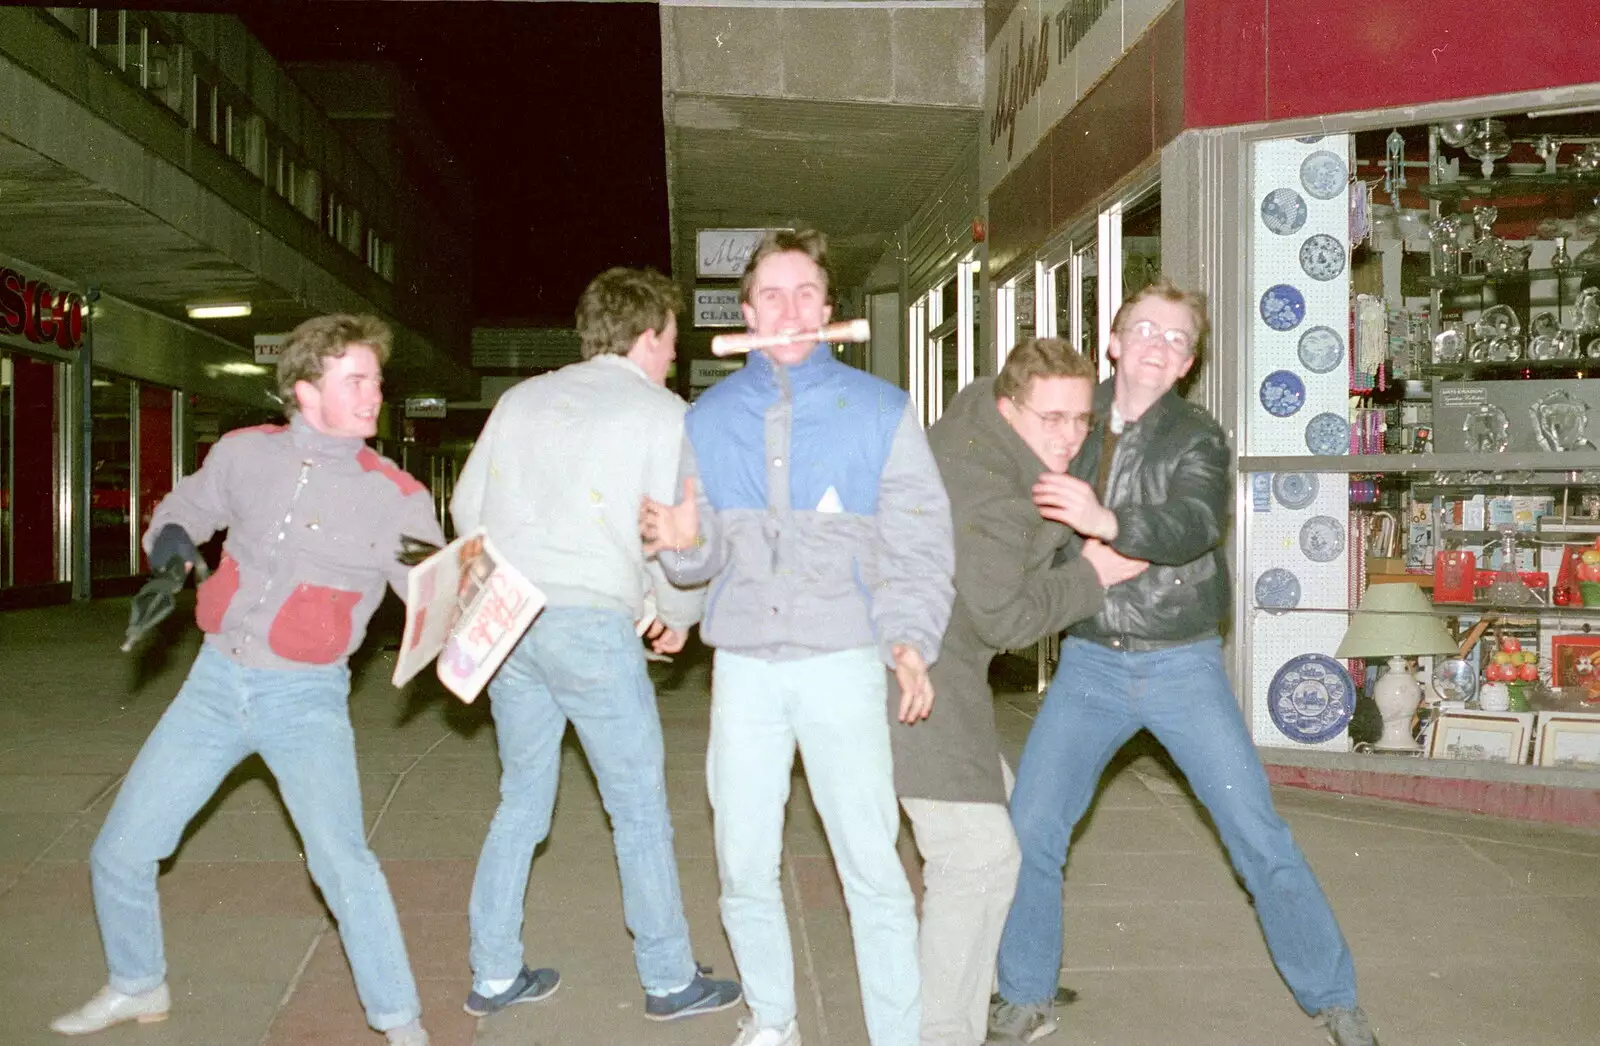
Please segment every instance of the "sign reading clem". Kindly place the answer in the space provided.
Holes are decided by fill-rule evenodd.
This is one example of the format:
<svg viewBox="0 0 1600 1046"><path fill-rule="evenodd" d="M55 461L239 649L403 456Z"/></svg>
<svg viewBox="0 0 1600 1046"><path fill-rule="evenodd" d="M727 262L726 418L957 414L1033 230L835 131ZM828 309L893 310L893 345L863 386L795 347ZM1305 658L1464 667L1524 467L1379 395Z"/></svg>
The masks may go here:
<svg viewBox="0 0 1600 1046"><path fill-rule="evenodd" d="M745 327L745 321L740 307L739 292L736 288L695 288L693 293L694 327Z"/></svg>
<svg viewBox="0 0 1600 1046"><path fill-rule="evenodd" d="M84 299L74 292L57 290L43 280L30 280L14 269L0 267L0 334L20 336L37 345L54 345L63 350L72 350L82 346L84 329Z"/></svg>

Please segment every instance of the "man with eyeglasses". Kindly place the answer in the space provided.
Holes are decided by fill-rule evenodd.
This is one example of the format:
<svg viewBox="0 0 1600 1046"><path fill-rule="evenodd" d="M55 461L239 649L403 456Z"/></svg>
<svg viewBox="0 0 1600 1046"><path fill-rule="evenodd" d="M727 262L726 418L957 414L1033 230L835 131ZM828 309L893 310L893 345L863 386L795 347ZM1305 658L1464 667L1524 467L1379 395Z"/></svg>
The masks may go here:
<svg viewBox="0 0 1600 1046"><path fill-rule="evenodd" d="M1063 524L1040 517L1030 493L1041 477L1065 472L1091 429L1095 366L1063 339L1028 339L1011 352L997 377L977 379L959 393L927 435L951 502L956 558L956 602L930 674L938 699L928 719L913 726L897 721L898 697L892 684L889 704L896 787L923 859L924 892L919 943L923 998L920 1046L977 1046L985 1037L996 950L1016 882L1020 856L1005 804L1007 792L987 672L996 653L1031 645L1099 611L1108 587L1141 573L1148 564L1123 557L1096 539L1083 540Z"/></svg>
<svg viewBox="0 0 1600 1046"><path fill-rule="evenodd" d="M1269 784L1222 665L1218 626L1229 606L1228 570L1222 547L1234 485L1224 433L1210 416L1172 391L1192 368L1208 328L1205 297L1162 281L1134 293L1117 312L1107 350L1117 373L1096 392L1095 407L1104 424L1086 440L1070 475L1044 475L1032 492L1039 514L1152 566L1138 578L1110 590L1097 615L1068 629L1059 666L1026 742L1010 807L1022 855L1022 869L998 954L999 996L990 1012L989 1044L1029 1043L1057 1029L1052 1006L1062 960L1063 869L1074 829L1089 808L1102 773L1116 752L1143 727L1161 742L1209 813L1238 873L1252 896L1272 959L1302 1009L1321 1020L1334 1046L1376 1046L1367 1018L1357 1003L1352 957L1324 894L1272 803Z"/></svg>

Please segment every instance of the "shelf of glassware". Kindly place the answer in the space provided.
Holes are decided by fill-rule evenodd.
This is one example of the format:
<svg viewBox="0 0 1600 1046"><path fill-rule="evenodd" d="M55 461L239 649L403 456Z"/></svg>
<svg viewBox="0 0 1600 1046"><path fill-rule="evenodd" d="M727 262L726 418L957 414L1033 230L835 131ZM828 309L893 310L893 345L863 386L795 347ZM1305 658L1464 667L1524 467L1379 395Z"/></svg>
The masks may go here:
<svg viewBox="0 0 1600 1046"><path fill-rule="evenodd" d="M1474 452L1406 454L1286 455L1241 455L1236 462L1240 473L1300 472L1325 473L1518 472L1580 473L1585 470L1600 470L1600 450L1557 452L1550 451L1486 453ZM1574 478L1569 485L1579 485L1579 479Z"/></svg>
<svg viewBox="0 0 1600 1046"><path fill-rule="evenodd" d="M1518 174L1487 178L1462 178L1455 181L1424 183L1418 187L1421 195L1430 200L1451 201L1468 198L1475 199L1506 198L1548 192L1553 189L1600 190L1600 170L1565 171Z"/></svg>
<svg viewBox="0 0 1600 1046"><path fill-rule="evenodd" d="M1600 264L1588 265L1575 265L1515 270L1502 272L1448 276L1424 276L1419 281L1428 288L1451 291L1467 291L1481 288L1487 285L1524 283L1539 280L1600 275Z"/></svg>
<svg viewBox="0 0 1600 1046"><path fill-rule="evenodd" d="M1585 343L1580 343L1581 356L1570 358L1469 361L1424 364L1421 370L1423 377L1451 380L1512 380L1526 378L1558 379L1563 378L1583 379L1594 376L1594 372L1600 371L1600 344L1596 344L1594 357L1589 355L1588 343L1600 343L1600 330L1595 330Z"/></svg>

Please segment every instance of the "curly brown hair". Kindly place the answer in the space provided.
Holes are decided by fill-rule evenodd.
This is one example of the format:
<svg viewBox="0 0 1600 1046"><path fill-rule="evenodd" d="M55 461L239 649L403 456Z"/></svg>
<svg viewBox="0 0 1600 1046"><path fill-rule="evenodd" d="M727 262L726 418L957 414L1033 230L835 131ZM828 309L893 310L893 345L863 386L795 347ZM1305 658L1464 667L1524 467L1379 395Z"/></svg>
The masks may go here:
<svg viewBox="0 0 1600 1046"><path fill-rule="evenodd" d="M1075 349L1071 342L1060 338L1027 338L1009 353L994 383L994 395L1016 401L1025 401L1035 379L1064 377L1086 379L1092 387L1098 380L1094 363Z"/></svg>
<svg viewBox="0 0 1600 1046"><path fill-rule="evenodd" d="M576 312L576 324L580 337L582 358L587 359L606 354L626 355L640 335L648 331L662 332L670 319L678 315L682 307L682 293L673 281L655 270L614 267L603 272L592 280L581 295Z"/></svg>
<svg viewBox="0 0 1600 1046"><path fill-rule="evenodd" d="M286 414L293 415L299 410L294 388L301 380L314 384L323 375L326 359L342 357L351 345L362 345L372 349L380 365L386 365L392 353L393 334L388 324L373 315L333 314L305 320L289 334L277 362L277 390Z"/></svg>

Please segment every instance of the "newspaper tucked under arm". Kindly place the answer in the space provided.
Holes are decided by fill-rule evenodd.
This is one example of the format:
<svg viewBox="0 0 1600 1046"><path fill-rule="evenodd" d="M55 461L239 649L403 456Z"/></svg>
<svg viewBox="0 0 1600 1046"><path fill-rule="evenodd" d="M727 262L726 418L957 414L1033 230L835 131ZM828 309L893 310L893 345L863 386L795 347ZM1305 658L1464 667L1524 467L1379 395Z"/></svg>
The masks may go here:
<svg viewBox="0 0 1600 1046"><path fill-rule="evenodd" d="M403 686L432 661L436 661L436 674L443 685L467 704L474 700L546 603L546 596L500 555L482 529L453 541L411 569L408 576L406 625L392 679L395 686Z"/></svg>

